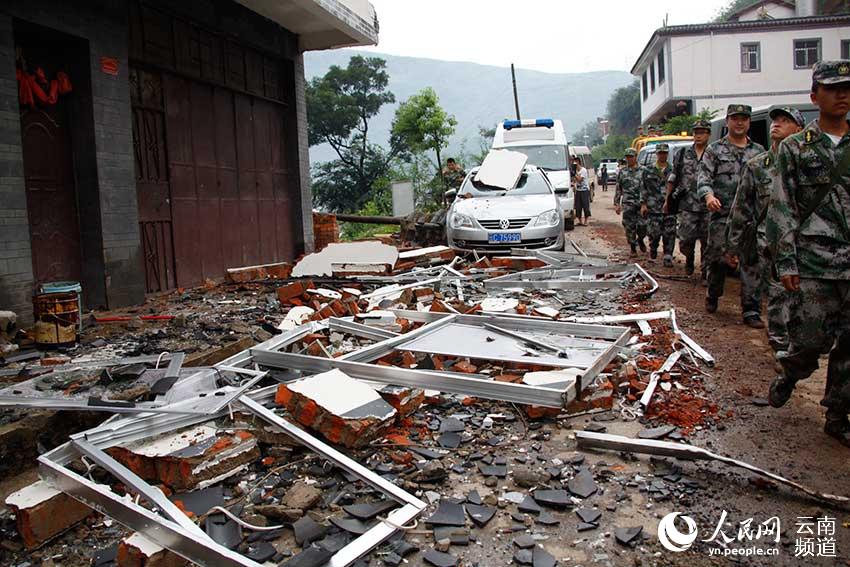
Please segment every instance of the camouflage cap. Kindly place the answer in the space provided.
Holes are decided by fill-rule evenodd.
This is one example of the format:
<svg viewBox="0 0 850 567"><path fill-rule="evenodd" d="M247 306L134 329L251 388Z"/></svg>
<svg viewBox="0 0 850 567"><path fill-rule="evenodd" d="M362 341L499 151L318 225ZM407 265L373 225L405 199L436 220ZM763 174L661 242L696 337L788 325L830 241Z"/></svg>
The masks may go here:
<svg viewBox="0 0 850 567"><path fill-rule="evenodd" d="M727 111L726 115L727 117L735 115L744 115L748 117L752 115L752 110L751 106L742 104L731 104L727 106Z"/></svg>
<svg viewBox="0 0 850 567"><path fill-rule="evenodd" d="M656 152L669 152L669 145L666 143L660 143L656 145Z"/></svg>
<svg viewBox="0 0 850 567"><path fill-rule="evenodd" d="M813 69L812 80L817 83L827 85L845 83L850 82L850 60L835 60L831 61L823 61L816 64Z"/></svg>
<svg viewBox="0 0 850 567"><path fill-rule="evenodd" d="M708 120L700 119L695 122L692 128L692 130L702 129L711 131L711 124Z"/></svg>
<svg viewBox="0 0 850 567"><path fill-rule="evenodd" d="M625 157L626 155L627 157L632 156L632 157L637 155L637 151L633 148L627 148L624 153Z"/></svg>
<svg viewBox="0 0 850 567"><path fill-rule="evenodd" d="M805 121L801 113L798 109L790 107L782 107L778 108L775 108L770 111L769 116L772 119L779 115L784 115L792 119L800 128L805 127Z"/></svg>

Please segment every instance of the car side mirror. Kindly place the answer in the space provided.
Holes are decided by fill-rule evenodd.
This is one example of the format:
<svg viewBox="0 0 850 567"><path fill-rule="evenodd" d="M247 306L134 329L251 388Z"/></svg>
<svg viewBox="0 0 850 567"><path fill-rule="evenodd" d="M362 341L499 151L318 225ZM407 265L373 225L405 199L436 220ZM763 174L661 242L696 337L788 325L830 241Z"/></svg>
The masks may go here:
<svg viewBox="0 0 850 567"><path fill-rule="evenodd" d="M569 187L563 187L561 188L556 188L555 191L556 194L568 194L569 192Z"/></svg>
<svg viewBox="0 0 850 567"><path fill-rule="evenodd" d="M457 190L455 189L450 189L444 193L444 197L447 202L450 202L455 200L457 196Z"/></svg>

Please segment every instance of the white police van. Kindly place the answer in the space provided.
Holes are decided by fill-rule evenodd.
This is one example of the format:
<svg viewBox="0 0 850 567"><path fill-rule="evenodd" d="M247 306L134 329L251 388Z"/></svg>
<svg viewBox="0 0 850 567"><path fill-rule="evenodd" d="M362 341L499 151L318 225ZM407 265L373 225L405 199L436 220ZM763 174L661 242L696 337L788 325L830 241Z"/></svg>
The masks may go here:
<svg viewBox="0 0 850 567"><path fill-rule="evenodd" d="M528 164L536 166L544 171L554 188L565 214L565 227L568 231L574 228L575 213L574 208L574 194L570 181L570 153L562 121L549 118L540 119L505 120L497 125L492 149L507 149L525 154L528 158Z"/></svg>

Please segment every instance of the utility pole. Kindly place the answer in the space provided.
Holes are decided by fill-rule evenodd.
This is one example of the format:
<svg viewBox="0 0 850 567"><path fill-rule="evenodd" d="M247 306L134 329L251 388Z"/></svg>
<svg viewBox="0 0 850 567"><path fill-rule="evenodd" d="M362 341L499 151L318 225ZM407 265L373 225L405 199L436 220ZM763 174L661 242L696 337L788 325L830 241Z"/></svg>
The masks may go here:
<svg viewBox="0 0 850 567"><path fill-rule="evenodd" d="M519 120L521 119L520 114L518 99L516 80L514 64L511 62L511 70L513 89L514 101L515 103L516 119Z"/></svg>

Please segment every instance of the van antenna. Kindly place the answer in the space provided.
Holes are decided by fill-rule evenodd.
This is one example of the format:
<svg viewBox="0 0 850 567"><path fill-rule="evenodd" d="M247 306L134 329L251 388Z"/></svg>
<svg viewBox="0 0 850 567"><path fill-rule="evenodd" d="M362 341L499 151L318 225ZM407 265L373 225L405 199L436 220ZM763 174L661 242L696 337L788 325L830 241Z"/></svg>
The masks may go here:
<svg viewBox="0 0 850 567"><path fill-rule="evenodd" d="M516 119L519 120L521 119L520 114L518 99L516 80L515 70L513 62L511 65L511 70L513 90L514 102L515 103Z"/></svg>

